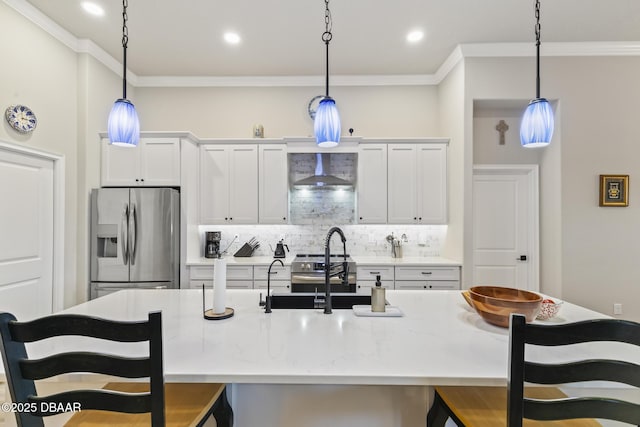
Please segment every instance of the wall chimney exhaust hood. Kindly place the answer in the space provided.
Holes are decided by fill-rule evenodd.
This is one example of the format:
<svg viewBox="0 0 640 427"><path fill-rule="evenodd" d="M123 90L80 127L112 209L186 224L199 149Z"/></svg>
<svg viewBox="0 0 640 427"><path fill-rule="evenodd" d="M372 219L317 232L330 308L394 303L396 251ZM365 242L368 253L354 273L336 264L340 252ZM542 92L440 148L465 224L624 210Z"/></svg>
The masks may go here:
<svg viewBox="0 0 640 427"><path fill-rule="evenodd" d="M293 183L294 186L311 186L317 188L345 186L353 187L353 183L339 177L327 174L330 170L330 154L326 153L324 155L321 153L316 153L316 166L314 175L301 179Z"/></svg>

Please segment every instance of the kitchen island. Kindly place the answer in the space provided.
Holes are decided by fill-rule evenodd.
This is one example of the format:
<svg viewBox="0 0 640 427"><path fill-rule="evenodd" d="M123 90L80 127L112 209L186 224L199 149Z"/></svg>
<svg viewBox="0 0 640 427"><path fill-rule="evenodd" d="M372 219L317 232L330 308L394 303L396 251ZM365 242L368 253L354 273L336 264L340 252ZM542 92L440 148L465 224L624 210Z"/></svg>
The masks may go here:
<svg viewBox="0 0 640 427"><path fill-rule="evenodd" d="M237 426L292 426L296 425L373 426L424 426L432 385L505 385L507 376L508 330L487 324L468 306L458 291L387 291L387 302L402 309L404 317L357 317L352 310L336 310L327 316L322 310L275 310L268 315L258 306L260 290L227 290L227 306L235 309L233 318L215 321L205 320L202 315L202 290L130 290L115 293L71 308L65 311L125 320L144 319L149 311L162 309L166 381L207 381L233 383L231 395ZM607 316L565 302L559 316L552 322L566 322ZM640 361L640 354L624 345L613 344L602 347L580 347L576 352L601 355L604 350L612 356L626 355L629 360ZM548 349L534 349L529 355L542 360L552 357ZM144 352L144 347L127 345L127 353ZM207 290L205 307L211 308L212 292ZM36 353L46 353L46 347L33 348Z"/></svg>

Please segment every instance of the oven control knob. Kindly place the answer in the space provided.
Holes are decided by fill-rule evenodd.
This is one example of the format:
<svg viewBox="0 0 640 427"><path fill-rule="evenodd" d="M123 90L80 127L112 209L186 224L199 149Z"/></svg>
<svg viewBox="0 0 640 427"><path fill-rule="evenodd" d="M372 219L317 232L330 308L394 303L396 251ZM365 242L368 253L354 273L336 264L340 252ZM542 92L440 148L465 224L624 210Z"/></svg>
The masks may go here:
<svg viewBox="0 0 640 427"><path fill-rule="evenodd" d="M310 263L306 263L304 266L305 269L309 271L311 270L311 265Z"/></svg>

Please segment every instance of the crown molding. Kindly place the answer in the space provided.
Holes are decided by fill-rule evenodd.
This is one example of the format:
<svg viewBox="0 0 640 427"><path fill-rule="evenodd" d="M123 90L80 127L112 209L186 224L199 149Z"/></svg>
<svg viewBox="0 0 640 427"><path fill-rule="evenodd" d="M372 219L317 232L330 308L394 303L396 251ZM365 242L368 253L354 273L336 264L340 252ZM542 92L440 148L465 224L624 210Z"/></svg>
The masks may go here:
<svg viewBox="0 0 640 427"><path fill-rule="evenodd" d="M535 56L535 45L531 43L475 43L457 45L434 74L392 75L332 75L332 86L368 86L439 85L459 62L466 58L481 57L520 57ZM324 87L324 76L229 76L225 77L213 76L139 76L127 69L127 82L136 87ZM122 76L122 63L92 41L87 39L78 39L25 0L4 0L2 1L76 53L87 53L119 76ZM640 56L640 41L628 42L593 42L541 43L541 56Z"/></svg>
<svg viewBox="0 0 640 427"><path fill-rule="evenodd" d="M209 76L137 76L137 82L136 86L141 87L324 87L325 76L316 75L314 76L227 76L223 77ZM332 86L383 86L406 85L430 85L437 84L432 75L331 75Z"/></svg>

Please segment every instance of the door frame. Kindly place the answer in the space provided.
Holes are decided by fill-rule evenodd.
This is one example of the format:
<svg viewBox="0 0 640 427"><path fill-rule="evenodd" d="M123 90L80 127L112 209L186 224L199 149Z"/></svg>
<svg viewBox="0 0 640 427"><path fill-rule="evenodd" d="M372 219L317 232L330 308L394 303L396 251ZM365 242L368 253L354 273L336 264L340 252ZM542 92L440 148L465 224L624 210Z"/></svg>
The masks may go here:
<svg viewBox="0 0 640 427"><path fill-rule="evenodd" d="M52 312L61 311L64 307L64 259L65 253L64 238L65 226L64 228L65 214L65 156L35 148L24 146L2 140L0 140L0 150L17 153L26 156L48 160L53 162L53 242L52 261L53 265L52 278Z"/></svg>
<svg viewBox="0 0 640 427"><path fill-rule="evenodd" d="M472 186L475 182L475 177L481 175L526 175L529 192L529 220L527 225L528 231L528 245L527 252L529 256L528 262L530 267L528 273L529 289L540 291L540 279L539 222L539 166L536 164L478 164L473 166ZM474 270L473 250L471 253L471 284L475 283ZM472 220L472 228L475 223L475 217ZM475 247L472 241L471 249Z"/></svg>

